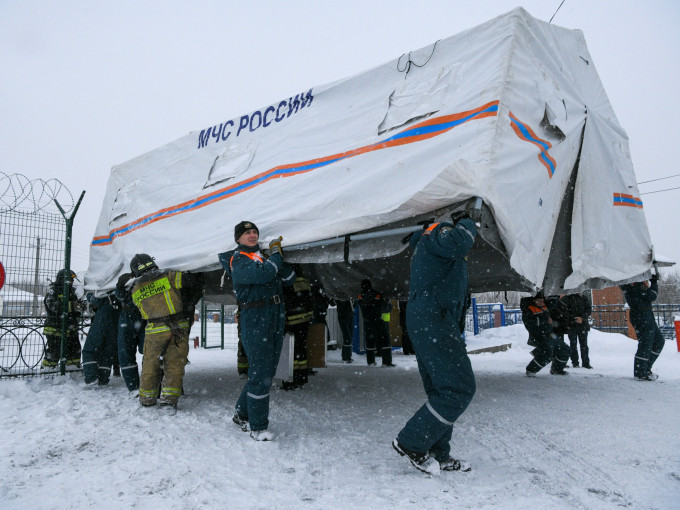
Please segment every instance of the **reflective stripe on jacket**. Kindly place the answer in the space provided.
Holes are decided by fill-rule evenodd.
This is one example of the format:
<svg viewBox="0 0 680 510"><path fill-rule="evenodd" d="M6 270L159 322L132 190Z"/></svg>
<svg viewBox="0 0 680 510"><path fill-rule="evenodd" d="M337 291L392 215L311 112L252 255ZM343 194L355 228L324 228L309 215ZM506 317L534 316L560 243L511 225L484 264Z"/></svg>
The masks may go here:
<svg viewBox="0 0 680 510"><path fill-rule="evenodd" d="M131 290L132 298L134 303L140 311L143 319L151 321L160 318L174 315L183 311L183 305L180 290L182 287L182 272L170 270L162 273L158 277L145 281L135 282Z"/></svg>

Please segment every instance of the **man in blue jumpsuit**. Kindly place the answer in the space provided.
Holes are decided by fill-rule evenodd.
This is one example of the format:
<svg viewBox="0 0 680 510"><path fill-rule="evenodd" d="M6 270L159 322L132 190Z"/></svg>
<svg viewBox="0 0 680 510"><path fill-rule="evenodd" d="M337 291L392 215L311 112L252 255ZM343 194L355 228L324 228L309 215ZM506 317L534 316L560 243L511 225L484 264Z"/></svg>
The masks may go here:
<svg viewBox="0 0 680 510"><path fill-rule="evenodd" d="M354 309L351 301L349 300L344 301L336 300L337 310L337 318L343 339L342 350L341 356L344 363L352 363L354 320Z"/></svg>
<svg viewBox="0 0 680 510"><path fill-rule="evenodd" d="M103 296L95 297L94 293L87 293L87 299L95 312L82 352L82 362L84 379L87 385L108 385L116 353L119 313L120 315L120 304L111 291Z"/></svg>
<svg viewBox="0 0 680 510"><path fill-rule="evenodd" d="M411 262L410 284L407 312L407 326L428 400L407 423L393 442L393 446L402 456L406 455L415 468L430 474L439 474L441 470L456 470L469 471L470 466L449 456L453 424L469 405L476 390L475 378L459 326L460 317L464 306L468 283L466 256L472 247L477 231L475 222L466 217L454 224L448 223L436 223L411 236L410 243L414 250Z"/></svg>
<svg viewBox="0 0 680 510"><path fill-rule="evenodd" d="M138 308L134 305L130 291L134 278L134 273L125 273L119 277L116 287L115 294L121 304L121 308L118 325L118 335L117 339L118 355L122 376L131 396L135 398L139 396L140 379L137 361L137 352L143 354L144 337L146 322L142 317Z"/></svg>
<svg viewBox="0 0 680 510"><path fill-rule="evenodd" d="M531 352L533 357L532 361L526 366L526 375L533 378L540 370L552 361L550 373L554 375L568 375L564 368L569 359L570 350L564 341L563 337L554 332L555 318L559 316L548 308L543 292L539 291L535 296L522 298L520 305L522 312L522 321L530 336L530 345L536 346ZM562 320L567 320L567 315L562 315Z"/></svg>
<svg viewBox="0 0 680 510"><path fill-rule="evenodd" d="M239 322L242 342L249 361L248 378L236 404L233 419L245 432L250 428L250 436L257 441L267 441L273 439L273 434L268 430L269 394L282 348L285 322L285 310L283 298L283 285L292 285L295 280L295 274L291 267L283 262L280 237L270 243L271 255L266 259L259 251L259 230L253 222L243 221L235 226L234 237L238 245L237 249L217 255L223 267L231 277L239 308Z"/></svg>
<svg viewBox="0 0 680 510"><path fill-rule="evenodd" d="M388 322L392 304L378 291L373 288L370 279L364 279L361 283L361 292L358 296L357 301L362 312L364 329L366 357L368 366L375 366L376 353L378 350L382 360L382 367L394 367L392 360L391 344L389 337L389 330L383 318L384 314L388 314Z"/></svg>
<svg viewBox="0 0 680 510"><path fill-rule="evenodd" d="M657 324L653 313L652 304L656 299L658 294L658 276L653 274L650 286L645 282L636 282L620 286L624 294L625 299L630 308L630 321L635 329L638 340L638 348L635 356L634 367L634 379L642 381L655 381L659 376L651 371L652 366L660 354L665 344L665 340Z"/></svg>

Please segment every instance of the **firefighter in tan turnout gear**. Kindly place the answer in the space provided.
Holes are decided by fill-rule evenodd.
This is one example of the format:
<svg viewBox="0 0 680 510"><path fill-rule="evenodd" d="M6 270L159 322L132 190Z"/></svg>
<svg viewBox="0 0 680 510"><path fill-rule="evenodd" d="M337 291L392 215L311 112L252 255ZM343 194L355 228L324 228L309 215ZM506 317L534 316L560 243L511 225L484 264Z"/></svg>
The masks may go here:
<svg viewBox="0 0 680 510"><path fill-rule="evenodd" d="M201 279L199 275L171 270L161 271L155 263L153 258L146 254L136 254L130 265L135 278L131 291L133 301L146 322L142 370L139 392L140 403L144 406L160 405L175 409L180 396L189 347L189 333L194 310L184 310L181 290L200 285Z"/></svg>

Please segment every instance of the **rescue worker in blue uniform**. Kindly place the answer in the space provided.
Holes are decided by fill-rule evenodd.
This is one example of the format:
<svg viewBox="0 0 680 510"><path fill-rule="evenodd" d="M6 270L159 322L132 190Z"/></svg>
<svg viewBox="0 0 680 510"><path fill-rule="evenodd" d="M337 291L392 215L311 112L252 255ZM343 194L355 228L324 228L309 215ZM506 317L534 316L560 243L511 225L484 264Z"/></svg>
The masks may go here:
<svg viewBox="0 0 680 510"><path fill-rule="evenodd" d="M630 321L634 328L638 339L638 347L634 361L634 379L642 381L653 381L658 379L658 375L652 372L652 367L664 347L665 340L657 324L653 313L652 304L656 299L658 294L658 275L652 275L650 285L645 281L627 284L620 286L624 294L625 299L630 308Z"/></svg>
<svg viewBox="0 0 680 510"><path fill-rule="evenodd" d="M526 376L533 377L552 360L550 373L554 375L566 375L564 368L569 359L570 349L563 340L563 336L558 336L554 331L554 322L555 312L551 313L544 296L543 292L539 291L535 296L522 298L520 305L522 313L522 320L530 336L530 345L536 345L532 352L533 358L526 368Z"/></svg>
<svg viewBox="0 0 680 510"><path fill-rule="evenodd" d="M450 456L450 442L454 423L470 404L476 389L474 374L459 327L460 316L463 310L468 283L466 256L472 248L477 232L476 224L466 216L455 223L434 223L425 230L413 234L409 241L414 250L411 263L407 312L407 326L416 356L419 370L428 400L406 424L392 444L399 454L407 457L416 468L429 474L439 474L441 470L452 471L457 470L470 471L469 465Z"/></svg>
<svg viewBox="0 0 680 510"><path fill-rule="evenodd" d="M357 300L363 317L366 357L368 366L375 366L376 352L381 355L383 367L393 367L391 347L388 328L385 324L384 315L387 314L387 321L389 321L389 314L392 308L391 303L379 292L373 289L371 281L368 278L361 281L361 292L358 296Z"/></svg>
<svg viewBox="0 0 680 510"><path fill-rule="evenodd" d="M343 362L348 364L353 362L352 356L353 348L354 318L354 308L351 300L341 301L336 299L337 311L337 318L343 338L342 352L341 354Z"/></svg>
<svg viewBox="0 0 680 510"><path fill-rule="evenodd" d="M108 385L116 354L119 315L120 311L120 304L112 291L96 298L94 293L89 292L86 297L95 313L82 351L82 359L83 373L86 385Z"/></svg>
<svg viewBox="0 0 680 510"><path fill-rule="evenodd" d="M269 400L271 387L282 348L285 323L285 309L283 297L283 285L293 285L296 276L291 267L283 262L280 237L270 242L271 255L266 259L259 251L259 230L253 222L243 221L234 227L234 238L238 246L235 250L220 253L218 257L224 269L231 277L239 308L239 323L242 342L249 361L248 379L236 403L233 421L245 431L249 430L252 438L259 441L273 440L273 434L268 430Z"/></svg>
<svg viewBox="0 0 680 510"><path fill-rule="evenodd" d="M589 319L592 313L592 305L588 296L576 293L568 295L564 299L567 305L572 322L568 335L571 353L570 355L573 368L579 367L579 345L581 355L582 367L588 369L593 369L590 363L588 343L587 344L588 331L590 330Z"/></svg>
<svg viewBox="0 0 680 510"><path fill-rule="evenodd" d="M140 384L139 368L137 362L137 352L143 354L144 334L146 323L132 300L131 285L134 281L134 273L125 273L119 277L116 287L115 294L121 304L121 308L119 317L117 343L118 357L124 382L132 397L138 397Z"/></svg>
<svg viewBox="0 0 680 510"><path fill-rule="evenodd" d="M161 271L150 256L146 254L136 254L129 265L136 278L131 290L132 300L146 322L142 371L139 393L140 403L144 406L151 406L157 403L174 413L181 393L189 349L190 320L186 316L182 293L182 288L198 286L201 280L199 276L190 273L171 270ZM161 389L158 396L159 384Z"/></svg>
<svg viewBox="0 0 680 510"><path fill-rule="evenodd" d="M43 368L54 367L58 366L61 347L61 337L64 285L65 279L68 286L67 334L65 343L64 354L66 365L75 366L80 365L81 357L81 346L78 334L79 320L83 307L74 290L74 281L77 275L72 271L61 270L57 273L55 281L51 283L44 299L44 304L47 315L43 331L46 338L46 345L42 364Z"/></svg>

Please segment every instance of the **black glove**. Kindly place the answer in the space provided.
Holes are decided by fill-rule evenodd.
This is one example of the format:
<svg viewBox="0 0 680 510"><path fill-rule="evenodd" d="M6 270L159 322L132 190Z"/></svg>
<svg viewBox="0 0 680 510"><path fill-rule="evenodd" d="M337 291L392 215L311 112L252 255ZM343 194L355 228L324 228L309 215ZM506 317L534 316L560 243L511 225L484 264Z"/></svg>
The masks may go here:
<svg viewBox="0 0 680 510"><path fill-rule="evenodd" d="M117 288L124 289L126 284L130 279L134 277L133 273L124 273L118 278L116 286Z"/></svg>
<svg viewBox="0 0 680 510"><path fill-rule="evenodd" d="M460 210L462 211L457 211L451 214L451 218L452 222L454 225L459 221L463 219L467 219L471 218L467 210Z"/></svg>
<svg viewBox="0 0 680 510"><path fill-rule="evenodd" d="M651 277L651 282L655 282L659 280L659 275L657 274L653 274Z"/></svg>

